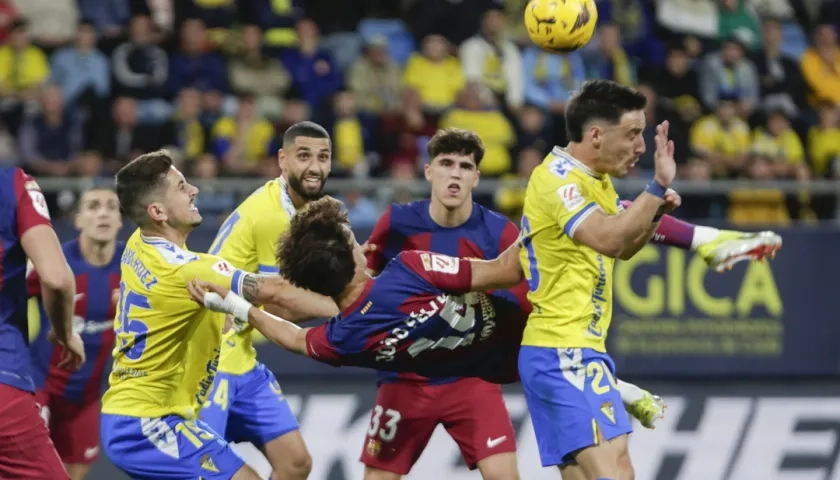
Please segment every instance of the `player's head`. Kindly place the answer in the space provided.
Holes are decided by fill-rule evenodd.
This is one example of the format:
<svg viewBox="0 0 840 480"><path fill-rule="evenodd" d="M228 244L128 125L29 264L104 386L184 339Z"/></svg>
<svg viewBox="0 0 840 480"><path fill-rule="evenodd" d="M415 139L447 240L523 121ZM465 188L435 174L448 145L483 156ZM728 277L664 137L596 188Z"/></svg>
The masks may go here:
<svg viewBox="0 0 840 480"><path fill-rule="evenodd" d="M122 225L118 198L113 189L108 187L95 187L83 193L78 204L78 211L75 217L75 227L80 231L80 235L98 243L109 243L115 241L118 232Z"/></svg>
<svg viewBox="0 0 840 480"><path fill-rule="evenodd" d="M139 156L118 171L116 175L116 190L122 212L142 228L152 228L169 227L181 232L188 232L201 223L202 218L195 205L195 199L198 193L198 188L186 182L182 173L173 166L173 160L168 150L160 150Z"/></svg>
<svg viewBox="0 0 840 480"><path fill-rule="evenodd" d="M646 149L642 133L645 127L644 109L647 97L633 89L608 80L586 81L580 89L574 93L567 103L565 114L567 134L570 142L579 144L587 149L591 149L594 164L588 165L598 172L618 177L624 177Z"/></svg>
<svg viewBox="0 0 840 480"><path fill-rule="evenodd" d="M280 269L285 277L293 284L333 298L338 298L355 276L363 277L367 264L365 256L352 231L342 204L334 198L327 196L309 203L298 211L291 221L290 229L281 238L278 244L277 258Z"/></svg>
<svg viewBox="0 0 840 480"><path fill-rule="evenodd" d="M316 123L308 121L304 121L295 124L288 128L284 134L282 148L279 153L279 163L290 188L306 201L314 200L322 197L326 179L331 169L331 143L329 135L325 129Z"/></svg>
<svg viewBox="0 0 840 480"><path fill-rule="evenodd" d="M485 153L484 145L478 135L473 132L456 128L446 128L438 131L431 139L427 145L427 150L429 162L425 167L425 177L432 185L432 201L440 203L447 208L455 209L471 199L471 192L478 184L480 175L478 168Z"/></svg>

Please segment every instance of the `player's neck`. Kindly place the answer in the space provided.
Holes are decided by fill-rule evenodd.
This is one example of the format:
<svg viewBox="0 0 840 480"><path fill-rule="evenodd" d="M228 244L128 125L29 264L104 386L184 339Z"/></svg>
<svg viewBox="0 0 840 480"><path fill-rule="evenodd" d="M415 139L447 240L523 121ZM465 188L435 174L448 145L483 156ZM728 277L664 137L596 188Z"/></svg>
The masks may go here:
<svg viewBox="0 0 840 480"><path fill-rule="evenodd" d="M151 228L144 228L140 230L142 234L147 237L157 237L162 238L182 248L186 244L186 240L189 232L183 233L165 224L158 228L153 227Z"/></svg>
<svg viewBox="0 0 840 480"><path fill-rule="evenodd" d="M362 293L370 277L370 276L365 273L361 275L357 274L338 296L338 298L333 299L338 306L340 311L342 311L355 302Z"/></svg>
<svg viewBox="0 0 840 480"><path fill-rule="evenodd" d="M87 263L93 266L100 267L110 264L116 251L116 241L102 242L97 242L85 236L81 236L79 241L80 249L82 256Z"/></svg>
<svg viewBox="0 0 840 480"><path fill-rule="evenodd" d="M473 203L470 198L456 208L450 209L445 207L442 203L431 200L429 208L429 213L432 220L438 225L444 227L456 227L462 225L468 221L472 213Z"/></svg>
<svg viewBox="0 0 840 480"><path fill-rule="evenodd" d="M591 148L580 143L570 142L565 149L566 152L576 160L587 167L594 172L598 172L597 168L598 153Z"/></svg>

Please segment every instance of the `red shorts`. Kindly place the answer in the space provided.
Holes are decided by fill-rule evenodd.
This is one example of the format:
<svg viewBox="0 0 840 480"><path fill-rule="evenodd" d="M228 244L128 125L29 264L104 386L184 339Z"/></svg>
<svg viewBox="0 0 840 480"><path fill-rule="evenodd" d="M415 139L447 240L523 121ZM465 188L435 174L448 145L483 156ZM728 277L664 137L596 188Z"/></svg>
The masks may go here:
<svg viewBox="0 0 840 480"><path fill-rule="evenodd" d="M36 396L36 401L41 407L41 414L48 423L51 438L62 460L68 464L92 464L97 458L99 453L100 431L100 403L98 399L90 402L81 404L70 402L60 397L51 396L40 390Z"/></svg>
<svg viewBox="0 0 840 480"><path fill-rule="evenodd" d="M38 480L69 480L69 476L50 438L49 433L41 417L33 394L0 383L0 478Z"/></svg>
<svg viewBox="0 0 840 480"><path fill-rule="evenodd" d="M437 425L441 423L458 445L469 469L475 469L478 461L496 454L516 451L515 434L503 397L501 387L476 378L464 378L448 384L432 385L417 383L404 383L382 384L379 388L360 461L367 466L403 475L407 474L423 452Z"/></svg>

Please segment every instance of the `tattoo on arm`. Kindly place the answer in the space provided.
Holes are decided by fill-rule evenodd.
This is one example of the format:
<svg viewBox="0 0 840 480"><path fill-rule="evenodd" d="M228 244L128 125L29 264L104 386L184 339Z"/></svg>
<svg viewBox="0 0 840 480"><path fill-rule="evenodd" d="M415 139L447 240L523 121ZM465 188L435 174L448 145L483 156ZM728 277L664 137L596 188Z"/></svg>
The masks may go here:
<svg viewBox="0 0 840 480"><path fill-rule="evenodd" d="M247 274L243 280L242 283L241 293L243 298L252 303L258 298L264 282L264 276L252 274Z"/></svg>

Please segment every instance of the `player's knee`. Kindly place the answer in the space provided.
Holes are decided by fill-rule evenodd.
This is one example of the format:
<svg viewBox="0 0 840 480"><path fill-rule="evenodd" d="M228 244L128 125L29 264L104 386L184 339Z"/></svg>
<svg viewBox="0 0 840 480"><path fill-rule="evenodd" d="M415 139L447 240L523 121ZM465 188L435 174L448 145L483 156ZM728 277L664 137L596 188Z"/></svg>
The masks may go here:
<svg viewBox="0 0 840 480"><path fill-rule="evenodd" d="M629 452L626 451L620 455L618 459L618 464L620 475L620 480L635 480L635 474L634 469L632 463L630 459Z"/></svg>
<svg viewBox="0 0 840 480"><path fill-rule="evenodd" d="M401 476L400 474L395 473L368 466L366 466L364 473L364 480L400 480Z"/></svg>

